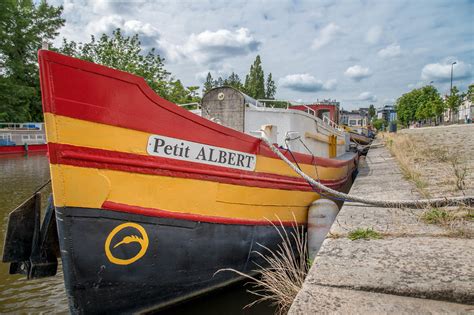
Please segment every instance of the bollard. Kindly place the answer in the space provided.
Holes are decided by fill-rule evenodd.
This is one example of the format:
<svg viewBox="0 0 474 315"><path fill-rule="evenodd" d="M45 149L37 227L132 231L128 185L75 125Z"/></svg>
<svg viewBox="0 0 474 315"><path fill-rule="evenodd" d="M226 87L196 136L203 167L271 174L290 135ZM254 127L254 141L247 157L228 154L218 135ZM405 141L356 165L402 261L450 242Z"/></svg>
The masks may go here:
<svg viewBox="0 0 474 315"><path fill-rule="evenodd" d="M309 259L313 260L318 252L330 229L339 211L339 209L336 203L328 199L318 199L312 203L309 209L308 216L308 249Z"/></svg>

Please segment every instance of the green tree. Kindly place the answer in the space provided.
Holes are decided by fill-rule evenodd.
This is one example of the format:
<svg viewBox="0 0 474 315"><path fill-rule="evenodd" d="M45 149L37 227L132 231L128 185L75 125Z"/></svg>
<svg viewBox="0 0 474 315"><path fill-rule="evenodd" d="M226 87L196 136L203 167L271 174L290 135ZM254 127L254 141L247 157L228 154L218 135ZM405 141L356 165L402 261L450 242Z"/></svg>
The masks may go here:
<svg viewBox="0 0 474 315"><path fill-rule="evenodd" d="M417 89L415 89L403 95L398 99L396 104L398 120L404 125L406 126L410 123L417 120L430 120L438 117L444 113L444 105L440 96L436 88L430 85Z"/></svg>
<svg viewBox="0 0 474 315"><path fill-rule="evenodd" d="M274 98L276 91L276 86L274 81L273 80L272 75L270 72L268 76L267 76L265 92L265 98L270 99L274 99Z"/></svg>
<svg viewBox="0 0 474 315"><path fill-rule="evenodd" d="M226 80L226 85L234 88L241 91L243 90L243 86L240 79L238 75L233 72L232 73Z"/></svg>
<svg viewBox="0 0 474 315"><path fill-rule="evenodd" d="M371 121L373 118L374 116L375 118L376 112L375 108L373 104L370 104L368 112L368 114Z"/></svg>
<svg viewBox="0 0 474 315"><path fill-rule="evenodd" d="M252 97L256 99L261 99L266 97L265 88L265 78L263 70L261 63L261 59L258 54L253 64L251 65L249 73L246 77L245 81L244 88L245 93Z"/></svg>
<svg viewBox="0 0 474 315"><path fill-rule="evenodd" d="M218 79L214 81L214 86L216 87L220 87L224 86L224 79L221 77L218 78Z"/></svg>
<svg viewBox="0 0 474 315"><path fill-rule="evenodd" d="M210 72L208 72L206 79L203 86L203 95L213 88L214 86L214 81Z"/></svg>
<svg viewBox="0 0 474 315"><path fill-rule="evenodd" d="M170 78L170 73L164 69L163 60L156 52L153 47L148 53L143 54L138 34L130 37L124 36L119 28L114 30L111 36L104 34L97 40L93 35L89 43L82 43L68 42L65 38L59 52L79 58L134 74L143 77L149 86L162 97L170 100L170 91L175 87L173 82Z"/></svg>
<svg viewBox="0 0 474 315"><path fill-rule="evenodd" d="M453 86L451 90L450 96L446 99L446 107L450 109L450 121L453 122L454 120L454 115L457 113L462 101L461 97L458 93L460 92L456 86Z"/></svg>
<svg viewBox="0 0 474 315"><path fill-rule="evenodd" d="M36 5L32 0L3 0L0 12L0 63L1 67L0 76L0 121L10 121L14 122L29 121L43 121L37 61L37 50L41 48L43 41L52 41L58 34L59 28L64 25L64 19L61 18L62 6L56 7L49 5L43 0Z"/></svg>
<svg viewBox="0 0 474 315"><path fill-rule="evenodd" d="M372 121L372 126L378 130L382 130L382 127L385 127L389 124L383 119L374 118Z"/></svg>
<svg viewBox="0 0 474 315"><path fill-rule="evenodd" d="M169 84L168 100L173 102L177 104L183 104L188 103L199 102L200 98L197 95L197 90L200 88L197 86L184 87L180 80L175 81L171 80Z"/></svg>
<svg viewBox="0 0 474 315"><path fill-rule="evenodd" d="M474 84L470 84L468 88L467 95L467 96L471 103L474 103Z"/></svg>

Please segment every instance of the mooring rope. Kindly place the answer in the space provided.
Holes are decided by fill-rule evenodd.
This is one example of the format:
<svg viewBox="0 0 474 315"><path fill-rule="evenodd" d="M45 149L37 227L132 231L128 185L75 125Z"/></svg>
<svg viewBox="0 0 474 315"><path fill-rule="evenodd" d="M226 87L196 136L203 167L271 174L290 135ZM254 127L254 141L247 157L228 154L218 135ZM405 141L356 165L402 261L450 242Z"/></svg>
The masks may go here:
<svg viewBox="0 0 474 315"><path fill-rule="evenodd" d="M264 137L260 139L281 159L291 168L313 186L317 188L333 195L336 197L350 201L386 208L413 208L436 207L454 206L461 205L466 205L471 206L474 202L474 196L447 197L441 198L424 199L416 200L393 200L373 199L365 198L340 192L325 186L308 175L306 174L296 166L282 154L278 148Z"/></svg>

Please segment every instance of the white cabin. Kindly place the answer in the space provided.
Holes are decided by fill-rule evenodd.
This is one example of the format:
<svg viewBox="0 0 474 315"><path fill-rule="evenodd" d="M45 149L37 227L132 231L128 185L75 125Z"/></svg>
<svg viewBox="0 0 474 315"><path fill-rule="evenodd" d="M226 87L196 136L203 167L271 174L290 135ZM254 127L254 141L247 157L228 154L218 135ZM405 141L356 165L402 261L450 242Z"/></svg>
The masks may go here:
<svg viewBox="0 0 474 315"><path fill-rule="evenodd" d="M287 148L295 152L329 158L334 158L342 155L349 151L350 138L348 134L336 124L324 116L324 121L308 111L296 110L289 108L274 108L265 106L263 102L257 101L232 87L219 87L211 90L204 95L201 106L192 112L203 117L231 128L257 137L266 137L282 148Z"/></svg>

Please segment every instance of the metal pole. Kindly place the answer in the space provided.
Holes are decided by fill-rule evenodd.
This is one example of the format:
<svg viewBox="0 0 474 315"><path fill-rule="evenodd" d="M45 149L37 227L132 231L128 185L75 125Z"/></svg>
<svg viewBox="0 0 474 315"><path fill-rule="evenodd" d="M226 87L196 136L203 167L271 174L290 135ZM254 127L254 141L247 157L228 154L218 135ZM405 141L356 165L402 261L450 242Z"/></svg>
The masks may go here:
<svg viewBox="0 0 474 315"><path fill-rule="evenodd" d="M450 92L450 96L452 96L452 90L453 74L453 68L454 64L457 64L457 62L453 62L451 65L451 77Z"/></svg>

